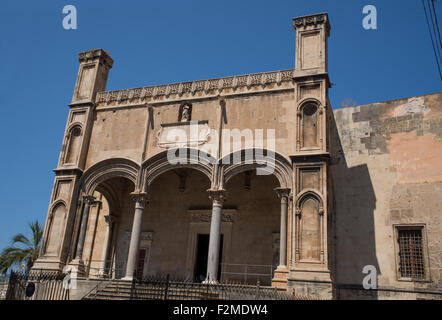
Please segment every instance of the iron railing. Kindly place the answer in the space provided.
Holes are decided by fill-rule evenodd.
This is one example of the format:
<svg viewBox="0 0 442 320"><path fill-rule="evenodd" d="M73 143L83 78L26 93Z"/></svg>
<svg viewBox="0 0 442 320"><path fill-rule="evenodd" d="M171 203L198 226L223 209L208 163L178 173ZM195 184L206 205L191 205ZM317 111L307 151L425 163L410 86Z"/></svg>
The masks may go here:
<svg viewBox="0 0 442 320"><path fill-rule="evenodd" d="M66 282L68 274L35 270L30 271L32 272L15 271L11 271L9 278L8 288L6 294L6 300L69 300L69 290Z"/></svg>
<svg viewBox="0 0 442 320"><path fill-rule="evenodd" d="M202 283L173 278L169 275L163 276L160 275L138 279L135 276L132 281L110 280L100 282L84 299L115 300L113 299L124 300L312 300L311 297L296 295L270 287L261 286L258 281L257 285L252 285L233 283Z"/></svg>
<svg viewBox="0 0 442 320"><path fill-rule="evenodd" d="M276 267L272 265L265 265L243 264L221 263L221 281L230 282L240 282L246 284L255 284L258 282L265 285L271 285L274 273Z"/></svg>
<svg viewBox="0 0 442 320"><path fill-rule="evenodd" d="M271 285L276 266L272 265L242 264L236 263L221 263L220 282L249 284L254 285L259 281L262 285ZM112 264L116 265L109 267L111 260L107 261L105 269L102 267L103 263L103 260L87 260L84 262L85 266L85 273L87 277L99 279L120 279L124 277L126 272L126 260L118 260ZM189 281L200 282L200 278L199 280L188 274L184 280ZM137 278L141 278L144 276L141 273L137 274ZM177 276L171 276L175 278Z"/></svg>

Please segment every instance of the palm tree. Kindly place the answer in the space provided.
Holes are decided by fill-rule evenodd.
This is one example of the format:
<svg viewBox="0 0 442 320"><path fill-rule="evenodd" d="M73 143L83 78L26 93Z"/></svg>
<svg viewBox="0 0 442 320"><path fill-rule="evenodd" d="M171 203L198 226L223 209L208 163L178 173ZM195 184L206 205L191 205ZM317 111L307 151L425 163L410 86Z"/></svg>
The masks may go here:
<svg viewBox="0 0 442 320"><path fill-rule="evenodd" d="M0 255L0 274L5 274L13 265L18 263L19 265L26 264L26 270L29 271L38 257L40 246L41 241L43 234L43 230L37 221L29 224L29 226L32 231L32 238L29 238L20 233L14 236L12 240L12 245L4 249ZM19 247L14 245L16 244L22 245Z"/></svg>

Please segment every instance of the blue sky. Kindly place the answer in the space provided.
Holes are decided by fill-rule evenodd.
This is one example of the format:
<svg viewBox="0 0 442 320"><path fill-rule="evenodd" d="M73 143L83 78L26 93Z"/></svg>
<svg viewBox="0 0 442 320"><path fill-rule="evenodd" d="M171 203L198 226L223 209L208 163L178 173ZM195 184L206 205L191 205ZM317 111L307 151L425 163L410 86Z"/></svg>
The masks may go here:
<svg viewBox="0 0 442 320"><path fill-rule="evenodd" d="M56 167L70 101L72 96L78 67L77 53L98 47L107 50L115 62L108 81L108 90L275 70L294 67L295 34L291 27L293 17L328 11L332 27L329 42L329 74L334 87L330 91L331 104L337 108L346 98L362 104L432 93L440 91L441 86L423 10L421 0L306 0L176 1L63 1L15 1L1 1L0 8L0 102L2 123L0 127L0 198L0 249L8 245L13 234L27 231L27 223L36 219L44 223L54 176L51 170ZM378 15L378 29L366 31L362 27L362 8L368 4L376 5ZM64 30L62 8L70 3L77 7L78 30Z"/></svg>

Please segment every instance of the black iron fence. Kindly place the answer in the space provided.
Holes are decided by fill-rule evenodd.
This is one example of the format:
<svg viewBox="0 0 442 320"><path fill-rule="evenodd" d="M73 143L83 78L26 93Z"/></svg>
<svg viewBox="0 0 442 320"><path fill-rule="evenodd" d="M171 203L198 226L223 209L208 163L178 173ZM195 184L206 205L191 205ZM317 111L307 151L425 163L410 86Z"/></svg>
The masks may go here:
<svg viewBox="0 0 442 320"><path fill-rule="evenodd" d="M90 291L86 293L83 299L112 300L312 300L312 297L297 295L270 287L260 285L259 280L256 285L236 283L205 283L183 280L169 275L161 276L160 275L142 278L134 277L133 281L109 279L102 280ZM69 300L70 274L51 272L42 272L34 270L30 273L22 272L11 272L6 296L6 300Z"/></svg>
<svg viewBox="0 0 442 320"><path fill-rule="evenodd" d="M53 272L46 272L35 270L28 272L21 272L12 271L10 274L8 288L6 294L6 300L69 300L69 274Z"/></svg>
<svg viewBox="0 0 442 320"><path fill-rule="evenodd" d="M101 282L85 296L85 299L112 300L312 300L311 297L296 295L270 287L261 286L259 282L255 285L250 285L235 283L201 283L176 279L168 276L160 276L148 277L131 281L111 280L105 280Z"/></svg>

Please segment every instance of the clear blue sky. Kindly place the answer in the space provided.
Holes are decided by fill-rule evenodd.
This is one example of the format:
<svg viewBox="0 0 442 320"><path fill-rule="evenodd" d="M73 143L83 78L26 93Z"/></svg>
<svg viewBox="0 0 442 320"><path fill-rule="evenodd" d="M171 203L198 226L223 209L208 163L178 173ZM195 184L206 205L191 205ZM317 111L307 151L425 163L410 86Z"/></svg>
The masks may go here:
<svg viewBox="0 0 442 320"><path fill-rule="evenodd" d="M8 245L13 234L27 230L27 223L36 219L44 223L54 176L51 170L56 167L70 101L72 96L78 67L78 52L96 48L106 49L115 61L109 77L108 90L275 70L294 67L295 34L291 29L292 17L328 11L332 27L329 43L329 73L334 86L330 91L331 104L337 108L345 98L361 104L439 92L441 88L421 0L284 0L162 1L77 1L67 0L24 1L0 1L0 104L1 110L0 141L1 150L0 165L0 249ZM378 13L378 29L367 31L362 28L362 8L368 4L376 5ZM78 17L78 30L64 30L62 26L62 8L70 3L76 6Z"/></svg>

